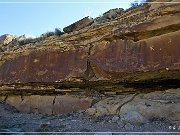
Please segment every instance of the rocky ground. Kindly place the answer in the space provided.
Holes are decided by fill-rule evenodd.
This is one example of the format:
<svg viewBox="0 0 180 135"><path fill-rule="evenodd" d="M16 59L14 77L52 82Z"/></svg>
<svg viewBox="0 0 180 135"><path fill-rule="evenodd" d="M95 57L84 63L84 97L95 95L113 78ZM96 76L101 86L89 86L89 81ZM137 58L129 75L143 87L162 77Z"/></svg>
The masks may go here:
<svg viewBox="0 0 180 135"><path fill-rule="evenodd" d="M180 126L178 109L179 107L179 102L178 93L175 94L175 92L179 92L179 88L174 90L168 90L165 92L154 92L147 94L141 95L130 95L123 98L122 99L122 95L112 97L108 97L96 103L89 109L85 111L81 111L72 113L60 114L55 115L51 114L51 115L36 113L22 113L16 110L14 107L10 106L4 102L0 102L0 131L3 132L64 132L61 134L71 134L69 132L83 132L80 134L88 134L88 133L94 135L101 134L96 132L109 132L108 135L116 134L112 132L167 132L170 134L173 134L168 132L180 132ZM113 107L117 106L117 100L124 103L119 113L113 114ZM147 99L153 99L162 103L152 103L153 101L146 102ZM108 105L112 106L112 112L107 111L109 107ZM142 101L150 109L145 109L142 103ZM147 115L142 117L143 111ZM130 109L134 108L131 106L136 106L133 111ZM138 99L141 96L141 104ZM164 101L170 101L174 102L172 103ZM150 116L154 111L153 116L155 117ZM171 117L167 117L167 115L172 115ZM92 110L96 110L94 114ZM162 108L161 107L157 104L161 104ZM174 104L175 106L174 111L173 108ZM159 113L158 107L161 111ZM125 98L128 101L124 101ZM169 108L169 111L165 110ZM104 108L104 115L103 112L103 108ZM128 112L124 111L127 110ZM120 133L125 134L127 133Z"/></svg>

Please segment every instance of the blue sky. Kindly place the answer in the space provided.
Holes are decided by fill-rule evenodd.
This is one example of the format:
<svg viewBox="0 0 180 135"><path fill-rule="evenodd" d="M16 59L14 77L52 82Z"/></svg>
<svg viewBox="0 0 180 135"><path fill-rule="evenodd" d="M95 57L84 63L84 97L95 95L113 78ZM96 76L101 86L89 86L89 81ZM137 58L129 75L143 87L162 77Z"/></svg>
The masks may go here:
<svg viewBox="0 0 180 135"><path fill-rule="evenodd" d="M115 8L125 8L125 9L130 7L130 3L134 1L135 0L110 0L112 1L104 0L69 0L16 0L1 0L0 3L0 35L6 34L8 33L13 34L19 36L25 34L31 36L31 35L35 36L39 36L39 35L48 31L54 31L55 28L60 28L62 29L72 23L88 15L94 18L107 11L110 9ZM68 2L66 3L59 3L61 2ZM49 2L54 2L52 3L47 3ZM24 3L19 3L22 2ZM35 2L37 3L32 3Z"/></svg>

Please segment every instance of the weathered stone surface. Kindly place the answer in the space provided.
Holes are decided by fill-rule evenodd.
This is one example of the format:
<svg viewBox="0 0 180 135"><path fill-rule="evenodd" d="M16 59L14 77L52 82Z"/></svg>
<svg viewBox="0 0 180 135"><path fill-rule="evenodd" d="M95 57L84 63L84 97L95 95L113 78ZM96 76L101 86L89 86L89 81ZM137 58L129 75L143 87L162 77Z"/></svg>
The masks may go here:
<svg viewBox="0 0 180 135"><path fill-rule="evenodd" d="M121 115L121 120L125 122L125 123L129 123L134 125L138 125L144 123L148 122L147 121L139 112L133 111L129 111Z"/></svg>
<svg viewBox="0 0 180 135"><path fill-rule="evenodd" d="M106 44L98 44L93 47L91 53L90 59L91 63L95 66L95 71L98 78L106 79L110 76L102 70L109 71L121 72L126 71L137 71L152 70L167 69L171 70L176 69L180 69L180 54L179 56L180 48L180 40L177 40L180 34L180 30L176 32L172 33L137 42L121 40L115 40ZM87 67L87 53L85 49L76 49L65 52L57 51L40 51L32 52L26 56L20 56L14 59L7 60L0 68L0 82L52 82L61 79L69 78L74 77L78 77L83 75Z"/></svg>
<svg viewBox="0 0 180 135"><path fill-rule="evenodd" d="M4 101L6 97L4 96L0 96L0 102L3 102Z"/></svg>
<svg viewBox="0 0 180 135"><path fill-rule="evenodd" d="M117 9L112 9L106 12L101 16L94 19L96 23L101 23L108 22L108 21L116 19L116 18L121 16L122 14L123 16L124 11L125 13L124 9L120 8L115 8Z"/></svg>
<svg viewBox="0 0 180 135"><path fill-rule="evenodd" d="M23 101L21 103L19 107L19 111L27 113L39 113L52 114L52 110L54 97L52 96L39 96L33 95L35 96L23 97Z"/></svg>
<svg viewBox="0 0 180 135"><path fill-rule="evenodd" d="M157 101L151 101L143 99L139 97L136 97L133 101L125 105L121 108L120 114L123 113L131 111L136 111L140 113L148 119L151 120L153 118L165 118L169 120L176 121L176 120L179 121L180 105L177 101L177 103L171 103L173 102L167 103L165 101L165 103Z"/></svg>
<svg viewBox="0 0 180 135"><path fill-rule="evenodd" d="M127 102L128 102L133 99L134 95L130 95L124 96L125 95L121 95L114 97L110 97L100 101L92 106L93 107L88 109L87 108L86 113L90 115L100 116L108 114L117 114L121 107Z"/></svg>
<svg viewBox="0 0 180 135"><path fill-rule="evenodd" d="M63 79L70 77L79 76L86 70L86 52L82 49L75 49L77 50L73 50L66 52L61 52L61 50L53 51L42 51L32 52L28 55L26 56L20 56L14 59L6 61L1 67L0 70L0 80L3 82L50 82L54 82L58 80Z"/></svg>
<svg viewBox="0 0 180 135"><path fill-rule="evenodd" d="M131 111L136 111L140 113L147 118L150 119L154 117L157 118L165 118L173 121L175 120L179 121L180 115L180 97L179 92L177 93L173 93L165 92L167 93L161 92L155 92L151 93L143 95L139 95L136 97L135 97L133 101L128 103L122 107L120 113L123 113ZM176 98L173 97L177 94ZM179 88L178 90L180 90Z"/></svg>
<svg viewBox="0 0 180 135"><path fill-rule="evenodd" d="M100 24L94 24L88 27L85 27L93 20L85 18L69 26L67 31L75 31L73 32L64 34L61 36L52 36L38 42L21 46L17 46L11 50L0 53L0 83L27 82L53 82L59 80L71 80L74 78L83 77L86 73L87 69L91 69L92 73L85 76L96 76L89 79L92 81L113 79L116 74L124 72L132 72L140 71L143 73L147 71L153 72L154 71L167 70L167 74L163 78L173 79L174 75L168 77L173 71L180 68L180 45L179 47L180 42L179 38L180 32L180 24L179 20L180 14L178 10L180 6L180 4L175 4L173 5L163 5L162 8L155 8L150 11L148 10L145 14L142 10L147 8L146 6L136 9L128 10L125 12L116 20ZM91 47L90 54L87 49L90 45ZM160 74L156 74L156 78L161 78ZM153 77L148 78L153 80ZM178 75L176 71L175 75ZM115 79L121 79L121 77Z"/></svg>
<svg viewBox="0 0 180 135"><path fill-rule="evenodd" d="M140 124L146 122L148 121L146 120L151 120L154 118L163 118L167 119L171 121L179 121L180 115L180 89L170 89L166 92L162 91L153 92L146 94L140 94L132 96L133 95L125 96L118 96L106 98L93 105L93 107L86 110L86 112L90 114L91 115L101 116L107 114L105 115L112 114L118 114L121 116L121 120L123 120L133 124L136 123Z"/></svg>
<svg viewBox="0 0 180 135"><path fill-rule="evenodd" d="M92 115L96 114L96 108L88 108L86 111L87 114Z"/></svg>
<svg viewBox="0 0 180 135"><path fill-rule="evenodd" d="M64 28L63 31L66 33L68 33L79 30L90 25L94 22L92 18L86 17L82 19Z"/></svg>
<svg viewBox="0 0 180 135"><path fill-rule="evenodd" d="M180 62L179 64L180 57L179 53L180 49L180 45L179 47L180 41L178 40L179 34L180 36L180 31L169 34L168 34L160 36L137 42L122 40L115 40L106 44L96 45L92 50L92 54L90 58L92 63L96 65L102 69L109 71L120 71L141 70L154 70L166 68L173 69L175 68L178 69L180 68Z"/></svg>
<svg viewBox="0 0 180 135"><path fill-rule="evenodd" d="M55 114L64 113L71 112L75 112L81 110L85 110L91 106L91 101L90 99L80 98L73 97L67 96L57 96L55 100L55 102L53 108L53 113Z"/></svg>
<svg viewBox="0 0 180 135"><path fill-rule="evenodd" d="M1 36L0 37L0 46L5 45L6 45L12 41L15 37L14 35L6 34Z"/></svg>
<svg viewBox="0 0 180 135"><path fill-rule="evenodd" d="M34 95L32 96L22 96L24 97L18 96L10 96L6 99L6 103L10 105L15 107L18 111L25 113L35 113L52 114L61 114L65 113L76 112L81 110L85 110L91 106L91 104L92 100L87 98L82 98L70 96L44 96Z"/></svg>

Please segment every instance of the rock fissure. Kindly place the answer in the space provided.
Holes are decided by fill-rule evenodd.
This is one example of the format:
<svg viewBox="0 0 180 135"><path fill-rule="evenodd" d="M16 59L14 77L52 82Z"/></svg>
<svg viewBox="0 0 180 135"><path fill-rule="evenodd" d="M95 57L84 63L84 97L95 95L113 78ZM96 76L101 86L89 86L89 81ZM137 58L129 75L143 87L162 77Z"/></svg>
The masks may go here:
<svg viewBox="0 0 180 135"><path fill-rule="evenodd" d="M24 98L21 94L21 101L25 100L24 99Z"/></svg>
<svg viewBox="0 0 180 135"><path fill-rule="evenodd" d="M91 53L91 49L92 51L93 46L91 43L88 48L88 50L87 55L88 53L87 60L86 69L84 73L84 78L86 81L87 84L88 82L88 81L92 80L93 78L93 80L98 78L96 76L96 75L92 67L90 59Z"/></svg>
<svg viewBox="0 0 180 135"><path fill-rule="evenodd" d="M55 96L53 100L53 106L55 104L56 96Z"/></svg>
<svg viewBox="0 0 180 135"><path fill-rule="evenodd" d="M3 102L6 102L7 98L8 100L8 96L7 94L3 100Z"/></svg>
<svg viewBox="0 0 180 135"><path fill-rule="evenodd" d="M132 102L133 100L139 93L137 93L133 95L130 99L126 101L118 107L116 112L117 114L120 113L122 107L128 103Z"/></svg>
<svg viewBox="0 0 180 135"><path fill-rule="evenodd" d="M52 107L52 112L51 110L52 113L50 114L54 114L54 109L53 109L56 102L56 97L55 95L53 100Z"/></svg>

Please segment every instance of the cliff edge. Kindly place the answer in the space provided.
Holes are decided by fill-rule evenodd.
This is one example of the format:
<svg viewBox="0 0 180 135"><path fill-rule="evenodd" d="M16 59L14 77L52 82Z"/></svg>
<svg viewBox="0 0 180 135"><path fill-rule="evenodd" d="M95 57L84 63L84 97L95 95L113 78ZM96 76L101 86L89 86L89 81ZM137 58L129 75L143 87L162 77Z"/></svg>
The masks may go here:
<svg viewBox="0 0 180 135"><path fill-rule="evenodd" d="M119 9L110 10L101 17L93 19L87 17L65 28L65 33L58 35L53 34L42 38L39 38L25 42L18 42L17 37L11 42L8 41L6 47L4 47L0 54L0 83L33 82L53 82L63 80L77 80L79 79L92 81L103 80L137 81L157 79L180 79L180 53L180 42L179 38L180 34L180 4L176 3L161 4L157 6L146 2L145 4L136 8L132 8L127 10Z"/></svg>

